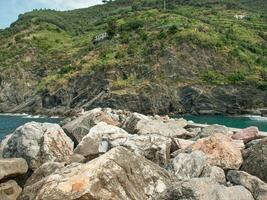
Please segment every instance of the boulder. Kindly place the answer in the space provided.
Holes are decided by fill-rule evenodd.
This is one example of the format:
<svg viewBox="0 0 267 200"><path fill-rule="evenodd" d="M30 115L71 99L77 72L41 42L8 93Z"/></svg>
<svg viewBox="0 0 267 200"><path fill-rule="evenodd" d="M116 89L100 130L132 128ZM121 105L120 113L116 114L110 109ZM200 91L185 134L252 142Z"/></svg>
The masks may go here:
<svg viewBox="0 0 267 200"><path fill-rule="evenodd" d="M101 122L104 122L110 125L114 125L115 126L119 124L119 122L114 120L108 115L104 112L103 112L101 108L97 108L86 112L81 116L67 123L62 127L66 133L75 143L75 145L79 144L83 138L85 136L88 134L91 128Z"/></svg>
<svg viewBox="0 0 267 200"><path fill-rule="evenodd" d="M9 159L0 159L0 180L8 178L12 178L18 176L18 175L22 175L28 172L28 166L26 160L22 158L11 158Z"/></svg>
<svg viewBox="0 0 267 200"><path fill-rule="evenodd" d="M189 147L187 147L191 150L199 150L205 153L208 159L208 164L213 165L220 167L224 169L239 169L243 161L241 150L239 144L236 144L230 137L223 134L214 134L212 136L198 140L194 144Z"/></svg>
<svg viewBox="0 0 267 200"><path fill-rule="evenodd" d="M53 162L48 162L46 163L45 163L37 169L34 172L27 180L25 186L32 185L40 181L44 178L55 172L55 171L64 167L65 165L65 163Z"/></svg>
<svg viewBox="0 0 267 200"><path fill-rule="evenodd" d="M244 129L243 129L239 131L233 135L232 134L232 139L237 140L242 140L246 143L258 138L259 136L259 131L257 127L249 127Z"/></svg>
<svg viewBox="0 0 267 200"><path fill-rule="evenodd" d="M198 177L200 176L203 170L206 165L206 157L204 153L200 151L195 151L191 153L181 153L173 159L172 164L174 173L178 180L184 180L193 178Z"/></svg>
<svg viewBox="0 0 267 200"><path fill-rule="evenodd" d="M84 156L88 159L92 159L96 157L101 153L103 153L101 149L100 150L102 139L103 138L108 138L109 140L113 140L119 138L126 138L130 135L127 132L120 128L119 127L107 124L104 122L102 122L91 128L89 132L82 140L75 149L74 153L80 154Z"/></svg>
<svg viewBox="0 0 267 200"><path fill-rule="evenodd" d="M9 181L4 183L0 183L0 199L3 200L17 200L17 199L21 193L22 190L14 180L9 180Z"/></svg>
<svg viewBox="0 0 267 200"><path fill-rule="evenodd" d="M162 193L154 198L154 200L253 200L252 194L248 190L242 186L227 187L223 185L218 184L215 180L208 178L193 178L195 179L185 180L174 184L168 188Z"/></svg>
<svg viewBox="0 0 267 200"><path fill-rule="evenodd" d="M135 113L133 113L128 117L127 118L122 125L122 128L128 132L128 133L135 134L137 132L136 127L137 123L141 120L143 120L147 121L151 120L151 118L147 116L143 115L139 113L133 112Z"/></svg>
<svg viewBox="0 0 267 200"><path fill-rule="evenodd" d="M86 161L86 159L83 155L75 153L71 156L70 162L68 164L77 162L78 163L85 163Z"/></svg>
<svg viewBox="0 0 267 200"><path fill-rule="evenodd" d="M256 176L265 182L267 182L267 172L266 168L267 164L267 138L265 138L253 145L244 152L244 160L243 164L241 168L242 171L245 171L252 175Z"/></svg>
<svg viewBox="0 0 267 200"><path fill-rule="evenodd" d="M225 126L221 125L214 124L216 125L211 125L203 128L201 132L200 131L200 136L201 138L206 137L212 136L213 135L218 133L220 134L229 135L232 133L228 130L230 129Z"/></svg>
<svg viewBox="0 0 267 200"><path fill-rule="evenodd" d="M5 137L1 142L0 145L0 158L4 157L3 156L3 153L4 145L5 147L7 143L10 138L11 138L12 134L10 134L6 136Z"/></svg>
<svg viewBox="0 0 267 200"><path fill-rule="evenodd" d="M165 137L176 138L174 137L181 138L190 138L194 136L189 132L184 129L185 128L180 127L179 123L177 124L173 121L164 122L159 120L140 120L136 125L135 129L137 134L140 135L151 135L151 134L164 136Z"/></svg>
<svg viewBox="0 0 267 200"><path fill-rule="evenodd" d="M40 200L47 199L52 200L73 199L115 199L126 200L130 199L137 200L143 199L141 200L151 199L151 197L164 191L165 189L170 187L175 178L164 169L141 156L137 155L130 151L122 147L114 148L105 154L85 164L78 163L74 163L62 169L58 170L44 179L30 186L25 187L20 200Z"/></svg>
<svg viewBox="0 0 267 200"><path fill-rule="evenodd" d="M258 178L247 173L243 171L231 170L227 173L227 179L234 184L239 185L241 185L248 189L252 194L255 199L256 200L266 200L267 198L267 184Z"/></svg>
<svg viewBox="0 0 267 200"><path fill-rule="evenodd" d="M182 139L177 138L173 138L172 142L173 141L175 145L175 150L181 149L182 150L186 149L187 148L191 145L194 144L194 141Z"/></svg>
<svg viewBox="0 0 267 200"><path fill-rule="evenodd" d="M227 182L226 181L224 170L219 167L215 166L207 165L202 172L201 177L208 177L218 182L219 183L223 184Z"/></svg>
<svg viewBox="0 0 267 200"><path fill-rule="evenodd" d="M125 138L121 138L109 141L109 148L113 148L118 146L122 146L130 150L135 152L136 154L141 155L154 162L160 165L160 166L164 166L169 163L170 156L171 140L171 139L165 137L153 135L145 135L141 136L137 135L130 135L129 137Z"/></svg>
<svg viewBox="0 0 267 200"><path fill-rule="evenodd" d="M73 143L70 138L66 135L60 126L56 124L44 123L30 122L16 129L15 131L4 147L3 152L3 157L7 158L11 158L15 157L19 158L23 158L27 161L28 165L31 170L35 170L44 163L49 161L68 162L72 154L73 148Z"/></svg>

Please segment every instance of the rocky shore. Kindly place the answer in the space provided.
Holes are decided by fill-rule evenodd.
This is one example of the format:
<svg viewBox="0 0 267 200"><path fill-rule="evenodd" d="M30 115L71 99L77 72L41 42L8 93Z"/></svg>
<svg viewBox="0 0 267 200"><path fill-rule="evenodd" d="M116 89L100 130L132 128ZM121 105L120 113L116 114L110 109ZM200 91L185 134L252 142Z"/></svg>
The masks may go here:
<svg viewBox="0 0 267 200"><path fill-rule="evenodd" d="M0 151L0 200L7 200L103 200L188 200L267 200L267 138L261 135L256 126L236 131L220 125L212 125L205 127L199 127L183 119L176 119L165 116L148 116L123 110L116 110L108 108L96 108L82 113L75 117L65 119L59 125L55 124L30 122L18 128L1 142Z"/></svg>

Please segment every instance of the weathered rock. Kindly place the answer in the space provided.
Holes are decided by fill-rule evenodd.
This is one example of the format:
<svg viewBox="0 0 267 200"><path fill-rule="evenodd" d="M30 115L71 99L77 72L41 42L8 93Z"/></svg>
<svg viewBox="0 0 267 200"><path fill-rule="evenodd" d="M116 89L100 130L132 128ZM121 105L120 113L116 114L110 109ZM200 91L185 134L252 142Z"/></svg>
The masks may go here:
<svg viewBox="0 0 267 200"><path fill-rule="evenodd" d="M0 159L0 180L8 178L16 177L16 176L24 174L28 171L28 166L26 160L22 158L12 158L10 159Z"/></svg>
<svg viewBox="0 0 267 200"><path fill-rule="evenodd" d="M191 153L181 153L173 159L172 163L173 167L173 170L175 175L178 179L179 180L184 180L193 178L198 177L200 176L203 170L206 165L206 157L204 153L200 151L195 151Z"/></svg>
<svg viewBox="0 0 267 200"><path fill-rule="evenodd" d="M113 140L119 138L126 138L130 135L127 132L120 128L115 126L109 125L104 122L102 122L91 128L89 132L82 140L76 148L75 147L74 153L80 154L84 156L89 159L92 159L98 156L101 151L102 150L98 148L102 146L101 145L102 138L108 138L109 140Z"/></svg>
<svg viewBox="0 0 267 200"><path fill-rule="evenodd" d="M197 141L192 145L188 149L195 150L199 150L205 153L208 159L208 163L222 168L225 169L239 169L243 161L241 150L239 145L236 144L230 137L223 134L215 134L211 136L210 137L201 139Z"/></svg>
<svg viewBox="0 0 267 200"><path fill-rule="evenodd" d="M242 140L246 143L258 138L259 136L259 131L257 127L248 127L250 128L246 128L241 130L233 135L232 134L232 139L238 140Z"/></svg>
<svg viewBox="0 0 267 200"><path fill-rule="evenodd" d="M218 182L219 183L226 183L226 180L224 170L220 168L221 167L207 165L204 169L201 175L201 177L208 177Z"/></svg>
<svg viewBox="0 0 267 200"><path fill-rule="evenodd" d="M242 186L224 187L226 186L218 184L215 180L208 178L196 178L188 180L182 181L174 184L170 187L166 189L163 193L154 198L154 200L252 200L254 199L251 194L247 189Z"/></svg>
<svg viewBox="0 0 267 200"><path fill-rule="evenodd" d="M63 168L65 165L65 163L53 162L49 162L45 163L37 169L34 172L27 180L25 186L32 185L34 184L53 173L57 170Z"/></svg>
<svg viewBox="0 0 267 200"><path fill-rule="evenodd" d="M185 138L190 138L194 136L189 132L184 129L185 128L180 127L179 123L177 124L176 125L175 121L164 122L159 120L140 120L136 125L135 129L137 134L142 135L152 135L150 134L160 135L165 137L176 138L174 137Z"/></svg>
<svg viewBox="0 0 267 200"><path fill-rule="evenodd" d="M11 138L12 134L7 135L1 142L0 145L0 158L4 157L3 156L3 152L4 146L6 146L7 143L10 138Z"/></svg>
<svg viewBox="0 0 267 200"><path fill-rule="evenodd" d="M135 152L136 154L141 155L154 162L162 166L164 166L169 163L170 156L171 140L171 139L165 137L153 135L145 135L141 136L137 135L130 135L129 137L112 140L109 141L110 148L113 148L118 146L122 146L126 148Z"/></svg>
<svg viewBox="0 0 267 200"><path fill-rule="evenodd" d="M227 126L220 125L214 124L216 125L211 125L204 128L202 130L200 134L200 136L201 138L206 137L208 137L218 133L221 134L228 135L232 134L229 132L229 128L225 127Z"/></svg>
<svg viewBox="0 0 267 200"><path fill-rule="evenodd" d="M84 113L85 114L64 125L63 128L67 135L74 141L76 145L80 143L84 136L86 136L89 132L91 128L101 122L104 122L108 124L116 126L120 123L114 120L109 116L105 113L103 112L101 108L97 108L92 110L91 110Z"/></svg>
<svg viewBox="0 0 267 200"><path fill-rule="evenodd" d="M147 116L143 115L139 113L132 113L125 121L122 126L123 129L132 134L135 134L137 132L136 127L137 123L141 120L147 120L147 121L151 120L151 118Z"/></svg>
<svg viewBox="0 0 267 200"><path fill-rule="evenodd" d="M16 200L20 194L22 190L14 180L9 180L9 181L4 183L0 183L0 199L3 200Z"/></svg>
<svg viewBox="0 0 267 200"><path fill-rule="evenodd" d="M181 149L183 150L190 146L190 145L194 144L194 141L182 139L177 138L173 138L173 142L174 142L177 149Z"/></svg>
<svg viewBox="0 0 267 200"><path fill-rule="evenodd" d="M76 163L74 162L79 163L85 163L86 161L86 159L83 155L75 153L71 156L70 162L68 163Z"/></svg>
<svg viewBox="0 0 267 200"><path fill-rule="evenodd" d="M267 172L266 168L267 164L267 138L265 139L263 139L254 145L253 145L244 152L244 160L241 170L248 172L248 173L258 177L265 182L267 182Z"/></svg>
<svg viewBox="0 0 267 200"><path fill-rule="evenodd" d="M171 185L175 179L168 172L162 168L141 156L139 156L122 147L118 147L111 150L105 154L85 164L74 163L62 169L57 171L46 178L30 186L24 188L21 200L41 200L45 199L54 200L60 200L64 199L68 200L81 199L117 199L124 200L129 199L144 200L148 199L152 196L162 192Z"/></svg>
<svg viewBox="0 0 267 200"><path fill-rule="evenodd" d="M55 124L44 123L30 122L16 129L15 131L5 146L3 152L3 156L6 158L19 157L24 158L27 162L30 169L35 170L44 163L51 161L66 162L70 159L73 149L73 143L70 139L64 132L59 125Z"/></svg>
<svg viewBox="0 0 267 200"><path fill-rule="evenodd" d="M256 200L266 200L267 198L267 184L258 178L247 173L243 171L231 170L227 173L227 179L231 182L237 185L241 185L248 189Z"/></svg>

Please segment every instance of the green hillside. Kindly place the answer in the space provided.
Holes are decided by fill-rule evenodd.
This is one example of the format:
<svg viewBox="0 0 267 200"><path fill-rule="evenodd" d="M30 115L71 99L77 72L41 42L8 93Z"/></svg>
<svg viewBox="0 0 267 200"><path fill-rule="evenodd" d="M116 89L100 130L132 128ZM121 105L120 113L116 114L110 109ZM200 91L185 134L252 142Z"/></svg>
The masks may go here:
<svg viewBox="0 0 267 200"><path fill-rule="evenodd" d="M163 0L118 0L107 4L88 8L62 12L50 10L37 10L21 15L17 21L8 28L0 32L0 111L25 111L39 112L42 108L46 109L57 108L89 107L98 105L115 106L126 101L125 107L135 110L146 110L145 106L149 107L148 112L156 112L165 113L169 111L193 112L182 103L183 99L179 92L186 87L197 86L209 93L212 88L235 88L239 91L249 88L254 91L259 100L254 102L240 98L239 106L248 109L267 106L265 102L267 90L267 10L266 1L262 0L253 1L249 0L236 1L232 0L219 1L211 0L167 0L166 9L163 9ZM108 32L108 38L98 42L94 42L95 36ZM215 110L212 105L215 100L210 100L208 106L203 110ZM103 98L100 94L103 89L108 90L109 94ZM28 101L34 98L38 99L29 105ZM90 103L98 94L100 99ZM230 112L223 108L217 112ZM136 105L127 105L131 102Z"/></svg>

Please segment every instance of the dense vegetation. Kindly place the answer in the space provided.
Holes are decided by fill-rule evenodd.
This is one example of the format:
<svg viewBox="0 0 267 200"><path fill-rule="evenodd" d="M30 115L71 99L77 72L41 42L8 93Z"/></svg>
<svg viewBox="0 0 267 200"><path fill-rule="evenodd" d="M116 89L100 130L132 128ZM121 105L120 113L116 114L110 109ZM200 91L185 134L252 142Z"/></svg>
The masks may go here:
<svg viewBox="0 0 267 200"><path fill-rule="evenodd" d="M68 87L69 81L75 77L93 73L99 71L116 71L116 78L112 80L112 87L114 91L122 92L126 89L136 90L151 82L176 86L190 84L223 85L227 84L240 85L252 85L262 90L267 90L267 8L265 0L241 0L237 1L229 0L220 1L210 0L168 0L164 11L162 0L118 0L113 2L88 8L62 12L51 10L36 10L19 16L19 19L8 28L0 31L0 80L12 80L12 84L26 85L25 87L34 86L36 92L48 91L53 92L62 87ZM100 42L94 42L94 37L107 31L109 37L105 40ZM237 19L234 15L244 15L243 19Z"/></svg>

